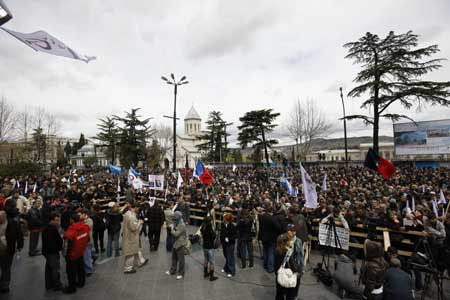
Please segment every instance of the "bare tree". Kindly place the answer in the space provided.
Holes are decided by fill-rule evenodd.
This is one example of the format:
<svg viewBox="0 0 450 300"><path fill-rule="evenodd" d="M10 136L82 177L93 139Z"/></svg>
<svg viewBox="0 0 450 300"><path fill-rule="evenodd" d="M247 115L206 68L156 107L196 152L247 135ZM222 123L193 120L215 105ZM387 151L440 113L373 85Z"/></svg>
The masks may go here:
<svg viewBox="0 0 450 300"><path fill-rule="evenodd" d="M0 142L2 143L8 140L13 135L16 116L14 112L14 108L9 104L4 96L2 96L2 100L0 102Z"/></svg>
<svg viewBox="0 0 450 300"><path fill-rule="evenodd" d="M29 137L32 124L33 120L32 119L32 115L29 110L27 106L25 106L24 109L17 114L17 125L16 130L18 140L19 139L23 139L24 144L28 144L28 137Z"/></svg>
<svg viewBox="0 0 450 300"><path fill-rule="evenodd" d="M44 129L45 125L46 115L47 114L44 108L40 106L35 108L32 119L33 120L32 125L33 129L37 129L40 128Z"/></svg>
<svg viewBox="0 0 450 300"><path fill-rule="evenodd" d="M329 131L332 125L327 121L326 116L321 109L317 107L315 103L311 99L303 103L298 99L295 103L293 109L289 117L288 123L285 125L288 132L288 135L296 141L297 157L304 160L306 156L311 150L312 140L321 137Z"/></svg>
<svg viewBox="0 0 450 300"><path fill-rule="evenodd" d="M162 124L157 124L159 125L155 125L155 134L153 138L157 141L161 148L162 154L164 157L171 148L173 144L173 132L172 128L166 125Z"/></svg>

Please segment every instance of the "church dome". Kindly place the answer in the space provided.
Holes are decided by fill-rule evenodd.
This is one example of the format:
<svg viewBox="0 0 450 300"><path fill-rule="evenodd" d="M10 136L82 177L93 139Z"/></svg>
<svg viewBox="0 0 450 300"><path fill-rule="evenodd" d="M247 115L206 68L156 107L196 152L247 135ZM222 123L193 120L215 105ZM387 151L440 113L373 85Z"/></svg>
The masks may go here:
<svg viewBox="0 0 450 300"><path fill-rule="evenodd" d="M192 106L190 110L188 112L185 118L185 120L201 120L201 117L200 116L193 106Z"/></svg>

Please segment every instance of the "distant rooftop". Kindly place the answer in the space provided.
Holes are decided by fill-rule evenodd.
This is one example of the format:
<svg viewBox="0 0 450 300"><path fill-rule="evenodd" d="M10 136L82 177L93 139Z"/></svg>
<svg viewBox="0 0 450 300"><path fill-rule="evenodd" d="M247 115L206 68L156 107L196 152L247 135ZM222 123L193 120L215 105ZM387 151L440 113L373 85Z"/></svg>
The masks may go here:
<svg viewBox="0 0 450 300"><path fill-rule="evenodd" d="M197 111L195 110L194 106L192 106L185 117L185 120L189 120L192 119L197 120L201 120L201 118Z"/></svg>

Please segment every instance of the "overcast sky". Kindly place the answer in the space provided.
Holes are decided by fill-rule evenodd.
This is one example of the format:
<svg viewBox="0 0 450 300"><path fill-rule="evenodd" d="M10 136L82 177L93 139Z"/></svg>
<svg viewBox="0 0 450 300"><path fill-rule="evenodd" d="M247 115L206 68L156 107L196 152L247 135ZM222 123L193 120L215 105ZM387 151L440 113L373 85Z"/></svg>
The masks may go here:
<svg viewBox="0 0 450 300"><path fill-rule="evenodd" d="M346 42L354 41L369 31L384 37L390 30L401 33L411 30L420 35L419 41L422 46L438 44L441 50L437 57L450 58L450 0L418 1L414 0L340 1L268 1L262 0L248 1L191 0L187 1L113 0L5 0L15 17L4 26L9 29L27 33L39 30L46 30L82 54L97 56L97 60L88 63L36 52L16 40L4 32L0 32L0 92L19 110L27 106L41 106L60 117L62 124L58 134L75 138L82 132L89 136L95 135L98 118L141 106L144 117L153 117L155 123L172 123L161 116L173 113L173 96L171 87L163 83L159 77L173 73L178 77L186 75L190 83L179 90L178 113L182 118L193 104L204 120L212 109L222 111L226 120L238 124L238 118L249 110L271 108L281 113L277 123L283 125L296 99L314 99L336 126L331 138L343 136L338 120L342 113L339 95L339 85L347 92L355 85L351 82L360 68L344 58L346 51L342 46ZM442 119L450 117L450 108L429 107L419 112L413 109L408 114L416 120ZM370 135L371 131L358 121L351 121L349 125L349 136ZM450 81L450 62L443 62L444 67L427 78L436 80ZM346 103L348 114L361 113L358 99L347 99ZM392 123L386 122L381 125L381 134L392 135Z"/></svg>

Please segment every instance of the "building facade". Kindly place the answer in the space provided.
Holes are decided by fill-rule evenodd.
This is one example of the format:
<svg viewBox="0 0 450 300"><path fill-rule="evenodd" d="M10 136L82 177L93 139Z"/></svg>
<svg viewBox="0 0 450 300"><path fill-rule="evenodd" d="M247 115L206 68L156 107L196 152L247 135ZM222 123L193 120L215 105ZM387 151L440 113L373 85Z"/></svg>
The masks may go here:
<svg viewBox="0 0 450 300"><path fill-rule="evenodd" d="M195 166L195 162L202 157L202 153L198 150L197 146L205 142L197 138L202 134L202 120L196 109L192 106L186 115L184 119L184 129L183 134L177 134L176 139L176 164L177 168L184 168L186 163L186 157L188 162L189 167L192 168ZM172 165L173 157L172 147L168 152L166 157Z"/></svg>

